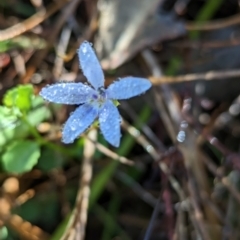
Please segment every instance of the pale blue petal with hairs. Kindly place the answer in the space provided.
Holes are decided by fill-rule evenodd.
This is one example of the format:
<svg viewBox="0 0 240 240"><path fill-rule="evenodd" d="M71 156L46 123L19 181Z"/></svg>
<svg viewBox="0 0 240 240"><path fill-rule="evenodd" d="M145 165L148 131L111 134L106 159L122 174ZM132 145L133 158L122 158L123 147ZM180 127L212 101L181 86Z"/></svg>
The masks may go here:
<svg viewBox="0 0 240 240"><path fill-rule="evenodd" d="M89 86L85 84L81 83L59 83L51 85L50 85L46 87L42 88L41 92L39 93L45 100L61 104L81 104L87 102L92 95L97 93L96 92L96 91Z"/></svg>
<svg viewBox="0 0 240 240"><path fill-rule="evenodd" d="M65 143L71 143L85 131L93 122L96 118L98 114L98 109L89 104L84 104L80 106L79 106L70 116L64 126L62 133L62 141Z"/></svg>
<svg viewBox="0 0 240 240"><path fill-rule="evenodd" d="M101 66L97 57L90 43L86 41L84 41L80 46L78 53L80 64L80 68L81 66L84 75L87 79L90 84L96 89L100 89L99 88L104 86L104 75Z"/></svg>
<svg viewBox="0 0 240 240"><path fill-rule="evenodd" d="M113 83L107 88L106 93L108 98L120 100L127 99L134 97L143 93L149 89L152 85L150 81L144 78L130 77L124 77L126 78L118 79L120 80Z"/></svg>
<svg viewBox="0 0 240 240"><path fill-rule="evenodd" d="M116 107L111 100L107 100L109 101L106 101L102 108L101 108L99 116L99 122L101 131L105 139L112 145L116 147L119 147L121 135L120 130L120 124L121 118L117 108Z"/></svg>

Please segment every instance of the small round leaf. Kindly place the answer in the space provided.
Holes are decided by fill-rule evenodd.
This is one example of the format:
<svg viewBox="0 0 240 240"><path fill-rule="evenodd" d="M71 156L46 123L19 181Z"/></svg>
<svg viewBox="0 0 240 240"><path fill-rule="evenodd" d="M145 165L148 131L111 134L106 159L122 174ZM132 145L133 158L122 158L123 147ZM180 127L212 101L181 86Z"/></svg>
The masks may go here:
<svg viewBox="0 0 240 240"><path fill-rule="evenodd" d="M9 145L6 150L2 157L2 163L4 168L7 172L20 174L26 172L30 171L37 163L40 156L40 149L38 144L37 143L25 140L21 140L23 141L16 141Z"/></svg>

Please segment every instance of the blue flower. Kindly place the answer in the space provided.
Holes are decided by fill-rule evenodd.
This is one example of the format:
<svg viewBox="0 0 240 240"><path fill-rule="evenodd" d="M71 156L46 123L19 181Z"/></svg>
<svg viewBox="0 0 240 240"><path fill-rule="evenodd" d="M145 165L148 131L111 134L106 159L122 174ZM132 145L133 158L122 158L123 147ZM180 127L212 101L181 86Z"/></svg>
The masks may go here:
<svg viewBox="0 0 240 240"><path fill-rule="evenodd" d="M127 77L113 83L106 89L104 87L104 75L101 67L93 49L92 48L90 42L84 41L79 48L78 53L80 63L83 73L92 87L82 83L59 83L45 87L41 90L40 95L45 99L51 102L62 104L75 104L80 105L70 116L63 128L62 135L62 141L65 143L71 143L91 125L98 116L101 131L105 139L113 146L118 147L120 143L121 134L120 131L120 124L121 118L117 108L114 104L114 100L121 100L133 97L143 93L151 87L151 84L149 80L143 78Z"/></svg>

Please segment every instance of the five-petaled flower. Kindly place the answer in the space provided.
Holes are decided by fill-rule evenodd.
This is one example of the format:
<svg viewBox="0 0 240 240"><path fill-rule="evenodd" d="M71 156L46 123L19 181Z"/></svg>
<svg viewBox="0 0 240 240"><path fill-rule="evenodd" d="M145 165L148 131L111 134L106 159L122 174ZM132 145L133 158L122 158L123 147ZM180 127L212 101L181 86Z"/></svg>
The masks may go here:
<svg viewBox="0 0 240 240"><path fill-rule="evenodd" d="M143 78L127 77L113 83L106 89L104 87L104 75L101 67L93 49L88 41L84 41L81 45L78 51L79 59L83 73L92 87L82 83L57 83L43 88L40 93L43 98L51 102L62 104L75 104L80 105L70 116L63 128L62 135L62 141L65 143L71 143L91 125L98 116L101 131L105 139L111 144L116 147L118 147L120 143L120 139L121 135L120 130L120 124L121 118L117 108L114 104L114 100L121 100L133 97L143 93L151 87L151 84L149 80Z"/></svg>

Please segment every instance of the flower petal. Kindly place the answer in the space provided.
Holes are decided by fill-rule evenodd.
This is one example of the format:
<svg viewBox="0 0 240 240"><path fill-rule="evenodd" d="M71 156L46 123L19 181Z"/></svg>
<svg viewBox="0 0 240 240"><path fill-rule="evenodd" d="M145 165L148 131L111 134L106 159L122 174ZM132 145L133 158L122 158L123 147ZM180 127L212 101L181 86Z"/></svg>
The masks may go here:
<svg viewBox="0 0 240 240"><path fill-rule="evenodd" d="M82 83L57 83L43 88L39 94L46 100L57 103L64 104L80 104L84 103L89 99L91 99L92 95L96 94L96 91L89 86L86 85Z"/></svg>
<svg viewBox="0 0 240 240"><path fill-rule="evenodd" d="M100 127L100 128L105 139L111 144L116 147L118 147L120 143L121 134L120 131L120 124L121 118L117 108L116 107L112 102L113 101L108 100L104 105L100 111L99 119Z"/></svg>
<svg viewBox="0 0 240 240"><path fill-rule="evenodd" d="M80 46L79 50L78 51L79 59L81 68L82 68L83 73L91 85L96 89L97 89L104 86L104 75L101 66L93 49L90 43L86 41L84 41Z"/></svg>
<svg viewBox="0 0 240 240"><path fill-rule="evenodd" d="M80 106L79 106L70 116L65 125L63 129L62 136L62 141L65 143L71 143L82 133L91 125L97 116L98 114L98 110L97 108L93 108L92 105L88 104L84 104Z"/></svg>
<svg viewBox="0 0 240 240"><path fill-rule="evenodd" d="M130 77L126 77L118 81L117 81L113 83L108 87L106 91L107 95L110 99L119 99L117 100L127 99L138 95L143 93L149 89L152 85L150 81L149 80L144 78Z"/></svg>

